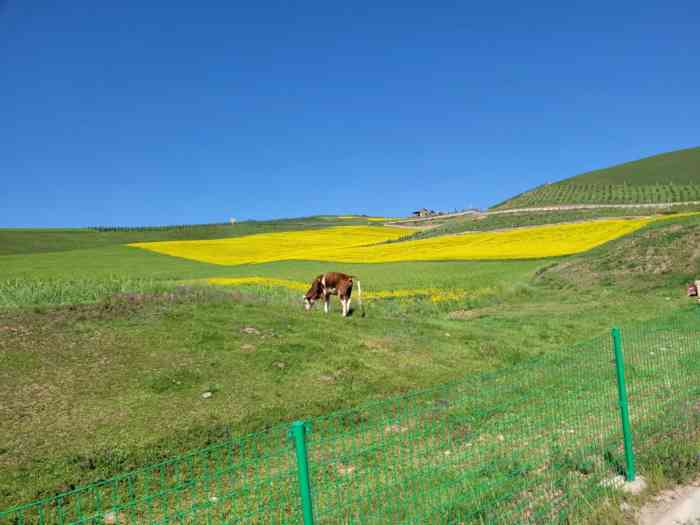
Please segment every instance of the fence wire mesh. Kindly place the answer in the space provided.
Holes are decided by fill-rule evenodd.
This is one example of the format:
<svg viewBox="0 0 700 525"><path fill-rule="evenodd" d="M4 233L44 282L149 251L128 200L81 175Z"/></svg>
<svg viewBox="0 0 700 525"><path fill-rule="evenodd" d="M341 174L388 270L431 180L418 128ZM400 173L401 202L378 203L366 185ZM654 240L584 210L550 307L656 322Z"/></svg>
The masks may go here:
<svg viewBox="0 0 700 525"><path fill-rule="evenodd" d="M310 431L306 437L314 523L406 523L567 523L573 515L580 516L614 489L610 480L625 472L620 415L611 337L606 335L515 367L361 406L307 421ZM0 513L0 525L59 524L295 524L303 522L296 456L285 424L268 430L195 451L183 456ZM634 448L638 454L671 435L677 439L700 429L700 317L694 312L624 328L622 337Z"/></svg>

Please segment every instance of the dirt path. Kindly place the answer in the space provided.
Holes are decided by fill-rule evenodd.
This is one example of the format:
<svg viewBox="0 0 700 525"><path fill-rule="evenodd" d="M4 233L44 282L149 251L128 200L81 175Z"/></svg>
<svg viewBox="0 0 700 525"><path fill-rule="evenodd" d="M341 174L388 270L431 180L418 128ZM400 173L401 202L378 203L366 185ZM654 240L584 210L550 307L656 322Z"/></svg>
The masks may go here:
<svg viewBox="0 0 700 525"><path fill-rule="evenodd" d="M640 514L639 525L697 525L700 521L700 479L690 485L669 490L663 492L651 502L643 507Z"/></svg>

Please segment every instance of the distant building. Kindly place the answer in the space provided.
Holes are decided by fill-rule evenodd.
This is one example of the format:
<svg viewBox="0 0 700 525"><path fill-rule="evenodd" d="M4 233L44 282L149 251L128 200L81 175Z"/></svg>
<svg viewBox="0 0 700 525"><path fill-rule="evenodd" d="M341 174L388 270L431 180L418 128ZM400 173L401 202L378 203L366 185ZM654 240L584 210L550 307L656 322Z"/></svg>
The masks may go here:
<svg viewBox="0 0 700 525"><path fill-rule="evenodd" d="M430 210L426 208L420 208L422 209L413 212L412 215L415 217L427 217L436 215L436 213L434 210Z"/></svg>
<svg viewBox="0 0 700 525"><path fill-rule="evenodd" d="M231 223L232 225L236 223L236 219L234 218L230 218L229 221L230 225Z"/></svg>

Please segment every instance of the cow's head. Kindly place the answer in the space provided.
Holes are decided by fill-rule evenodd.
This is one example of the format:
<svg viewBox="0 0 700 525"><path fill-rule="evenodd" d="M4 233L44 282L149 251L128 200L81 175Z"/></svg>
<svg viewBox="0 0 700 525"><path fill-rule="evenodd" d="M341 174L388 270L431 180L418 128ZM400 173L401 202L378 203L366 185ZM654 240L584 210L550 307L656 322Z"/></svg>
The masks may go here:
<svg viewBox="0 0 700 525"><path fill-rule="evenodd" d="M321 276L319 276L312 283L310 288L307 293L303 296L304 302L304 307L306 311L310 310L313 305L323 294L323 289L321 281Z"/></svg>

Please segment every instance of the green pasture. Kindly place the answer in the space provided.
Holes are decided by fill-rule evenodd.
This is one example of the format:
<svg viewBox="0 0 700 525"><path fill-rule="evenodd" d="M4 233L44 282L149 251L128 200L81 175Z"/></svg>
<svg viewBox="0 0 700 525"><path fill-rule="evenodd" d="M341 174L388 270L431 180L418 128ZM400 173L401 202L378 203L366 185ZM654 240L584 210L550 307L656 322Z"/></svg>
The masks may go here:
<svg viewBox="0 0 700 525"><path fill-rule="evenodd" d="M615 523L621 495L600 485L621 471L619 425L610 336L605 335L494 373L472 374L458 381L358 405L319 417L304 416L310 429L307 439L317 523L347 523L357 519L365 523L411 522L464 523L583 523L600 509L609 519L594 523ZM153 523L174 520L195 523L300 523L300 515L292 443L285 435L290 425L282 423L242 437L227 435L212 445L79 490L9 514L9 522L33 523L40 516L47 523L78 520L100 522L109 508L124 523ZM638 466L652 483L685 481L698 467L696 435L699 419L692 407L700 394L694 372L698 351L696 312L686 308L669 317L623 329ZM87 457L81 463L101 472L105 459ZM653 471L663 456L675 458L665 471Z"/></svg>
<svg viewBox="0 0 700 525"><path fill-rule="evenodd" d="M686 241L697 232L698 217L657 224L581 256L533 261L408 263L341 265L299 261L227 267L178 259L112 243L78 250L45 251L40 245L16 241L15 254L0 256L0 397L0 473L0 509L62 491L206 445L302 417L314 416L521 362L535 356L565 354L573 343L608 331L611 324L660 317L687 305L683 281L699 267L693 251L666 250L667 245L694 246ZM436 287L471 291L464 299L436 303L424 298L368 301L366 315L341 319L336 301L331 315L303 311L297 292L265 287L209 287L179 283L212 277L265 276L305 281L326 270L335 268L359 275L364 290ZM648 274L640 287L635 268L614 264L635 257L645 265L651 247L684 264L668 266L666 273ZM580 284L576 278L590 274L597 277Z"/></svg>
<svg viewBox="0 0 700 525"><path fill-rule="evenodd" d="M592 171L567 179L569 183L579 185L594 185L623 184L644 186L666 183L679 185L700 184L700 147L694 147L660 154L602 169Z"/></svg>
<svg viewBox="0 0 700 525"><path fill-rule="evenodd" d="M374 224L361 217L350 219L341 219L331 216L314 216L304 218L261 221L244 221L233 224L223 224L141 228L116 227L111 229L70 228L62 229L0 229L0 255L24 254L79 250L112 246L138 242L225 238L264 233L323 228L333 226L361 224Z"/></svg>
<svg viewBox="0 0 700 525"><path fill-rule="evenodd" d="M6 423L0 427L0 468L4 474L0 497L0 508L106 477L223 439L281 422L353 406L361 402L453 380L473 372L515 364L534 355L559 351L581 338L606 331L612 319L650 318L684 303L682 297L656 293L633 297L604 292L573 294L527 287L491 298L480 306L467 303L436 306L427 301L402 306L397 300L369 304L366 318L356 314L345 320L337 312L326 317L320 309L304 313L296 297L266 296L267 290L248 287L235 292L206 288L111 299L93 304L8 310L2 316L0 335L0 418ZM214 393L210 399L201 398L205 391Z"/></svg>
<svg viewBox="0 0 700 525"><path fill-rule="evenodd" d="M145 291L185 281L205 279L211 277L237 277L256 276L280 278L311 282L316 275L331 270L344 271L358 276L365 291L410 288L436 288L466 290L510 290L524 282L542 265L542 261L491 262L421 262L374 264L342 264L312 261L285 261L254 265L222 266L176 258L126 246L110 246L103 248L23 255L0 256L0 306L14 306L44 304L65 304L95 301L95 289L104 289L108 296L110 292Z"/></svg>

